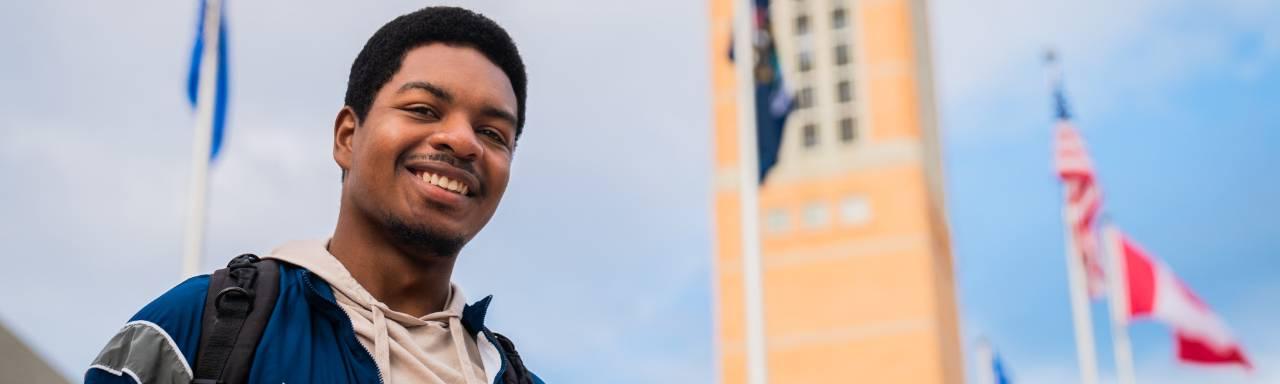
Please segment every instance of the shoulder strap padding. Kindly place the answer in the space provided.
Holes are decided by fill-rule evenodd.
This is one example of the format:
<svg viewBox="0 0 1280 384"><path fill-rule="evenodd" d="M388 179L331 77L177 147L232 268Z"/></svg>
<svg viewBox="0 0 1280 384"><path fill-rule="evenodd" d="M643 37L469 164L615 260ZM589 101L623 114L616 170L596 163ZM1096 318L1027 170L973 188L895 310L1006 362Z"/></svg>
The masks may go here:
<svg viewBox="0 0 1280 384"><path fill-rule="evenodd" d="M500 351L504 354L509 365L503 373L501 380L503 384L526 384L533 383L532 376L525 366L514 346L514 344L511 340L504 336L495 332L492 332L494 339L498 341Z"/></svg>
<svg viewBox="0 0 1280 384"><path fill-rule="evenodd" d="M233 259L226 268L215 271L211 276L202 323L202 332L195 362L193 383L241 383L246 381L251 367L255 350L269 319L279 292L279 264L273 260L260 260L256 255L246 254Z"/></svg>

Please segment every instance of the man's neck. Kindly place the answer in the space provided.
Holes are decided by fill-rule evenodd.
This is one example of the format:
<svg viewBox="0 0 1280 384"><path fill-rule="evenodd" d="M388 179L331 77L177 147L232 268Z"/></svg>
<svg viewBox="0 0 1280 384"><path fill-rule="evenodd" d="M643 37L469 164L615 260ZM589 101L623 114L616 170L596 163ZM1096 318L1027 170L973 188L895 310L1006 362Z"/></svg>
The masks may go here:
<svg viewBox="0 0 1280 384"><path fill-rule="evenodd" d="M343 207L333 236L328 245L328 251L337 258L357 281L376 299L386 304L390 309L419 317L444 309L449 297L451 273L457 255L426 255L412 254L391 242L390 238L365 217L355 212L345 212L348 207Z"/></svg>

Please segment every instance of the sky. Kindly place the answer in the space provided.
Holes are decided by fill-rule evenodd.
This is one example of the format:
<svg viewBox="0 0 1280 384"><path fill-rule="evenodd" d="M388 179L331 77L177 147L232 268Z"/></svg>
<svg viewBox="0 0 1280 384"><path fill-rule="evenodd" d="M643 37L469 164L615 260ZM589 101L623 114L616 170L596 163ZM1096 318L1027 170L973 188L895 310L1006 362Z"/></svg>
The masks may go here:
<svg viewBox="0 0 1280 384"><path fill-rule="evenodd" d="M1050 102L1039 55L1052 45L1063 57L1068 96L1100 175L1108 216L1174 270L1229 323L1258 367L1255 372L1175 365L1168 330L1154 323L1132 327L1138 376L1146 383L1280 383L1280 332L1272 325L1280 310L1267 308L1280 291L1280 224L1280 181L1270 177L1270 164L1280 164L1280 70L1280 4L1266 1L1103 1L933 0L929 11L963 339L966 349L980 337L991 341L1019 383L1077 382L1066 288L1057 184L1050 171ZM495 294L489 325L516 340L528 365L551 382L592 382L606 375L621 383L698 383L715 381L711 289L711 156L707 8L699 1L544 0L535 2L480 0L457 3L485 13L506 27L520 46L530 73L528 121L505 200L490 225L463 251L455 277L472 299ZM8 247L0 273L0 320L69 378L77 378L107 339L141 306L179 281L192 117L184 92L196 1L113 1L0 2L0 180L0 240ZM348 67L366 38L383 23L424 3L404 1L229 1L232 95L224 152L211 170L206 271L243 252L266 252L289 239L328 237L336 221L339 173L330 153L332 121L341 104ZM1093 306L1103 377L1113 372L1103 304Z"/></svg>
<svg viewBox="0 0 1280 384"><path fill-rule="evenodd" d="M1280 139L1280 49L1280 3L1259 1L1152 1L1118 2L1088 0L1069 2L981 1L935 1L932 14L949 210L965 343L970 346L980 337L988 339L1005 360L1016 382L1078 383L1064 263L1059 185L1050 173L1051 106L1039 53L1054 46L1063 60L1066 90L1077 124L1092 152L1104 195L1104 214L1152 253L1162 259L1231 326L1258 369L1249 375L1239 370L1177 366L1167 327L1140 322L1131 328L1138 380L1161 383L1280 383L1280 332L1272 325L1280 312L1269 304L1280 291L1280 235L1279 182L1272 176ZM1092 305L1100 368L1105 382L1114 378L1106 305Z"/></svg>

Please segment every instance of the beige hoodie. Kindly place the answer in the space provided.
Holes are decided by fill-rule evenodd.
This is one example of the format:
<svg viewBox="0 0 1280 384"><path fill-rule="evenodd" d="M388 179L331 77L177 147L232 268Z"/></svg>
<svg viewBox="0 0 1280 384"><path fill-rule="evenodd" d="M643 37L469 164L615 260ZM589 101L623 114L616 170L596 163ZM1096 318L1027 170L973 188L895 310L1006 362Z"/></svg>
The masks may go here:
<svg viewBox="0 0 1280 384"><path fill-rule="evenodd" d="M326 281L333 289L337 303L349 316L357 338L374 359L385 383L477 384L486 383L487 377L475 339L469 335L460 321L465 299L459 287L453 283L444 310L419 317L392 310L375 298L356 281L342 263L327 250L327 240L289 242L267 256L306 268Z"/></svg>

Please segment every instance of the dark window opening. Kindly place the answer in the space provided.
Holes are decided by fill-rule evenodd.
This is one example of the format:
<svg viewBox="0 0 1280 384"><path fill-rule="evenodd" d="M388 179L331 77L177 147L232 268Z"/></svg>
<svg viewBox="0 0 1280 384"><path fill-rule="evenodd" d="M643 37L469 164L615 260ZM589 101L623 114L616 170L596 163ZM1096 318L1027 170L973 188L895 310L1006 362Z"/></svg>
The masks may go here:
<svg viewBox="0 0 1280 384"><path fill-rule="evenodd" d="M851 117L846 117L840 120L840 138L843 143L852 143L856 138L856 120Z"/></svg>
<svg viewBox="0 0 1280 384"><path fill-rule="evenodd" d="M805 87L800 90L797 95L796 106L795 104L796 109L804 109L812 107L813 103L813 90L809 87Z"/></svg>
<svg viewBox="0 0 1280 384"><path fill-rule="evenodd" d="M813 124L810 123L803 126L803 144L805 148L811 148L817 145L817 127Z"/></svg>
<svg viewBox="0 0 1280 384"><path fill-rule="evenodd" d="M850 81L841 81L838 85L837 91L838 95L838 100L841 102L847 102L853 99L852 91L852 87Z"/></svg>
<svg viewBox="0 0 1280 384"><path fill-rule="evenodd" d="M797 35L804 35L808 33L809 27L809 19L807 15L801 15L796 18L795 23L795 29Z"/></svg>

